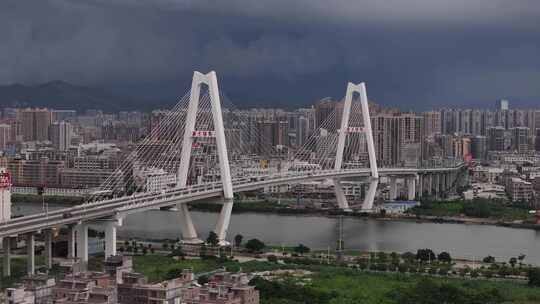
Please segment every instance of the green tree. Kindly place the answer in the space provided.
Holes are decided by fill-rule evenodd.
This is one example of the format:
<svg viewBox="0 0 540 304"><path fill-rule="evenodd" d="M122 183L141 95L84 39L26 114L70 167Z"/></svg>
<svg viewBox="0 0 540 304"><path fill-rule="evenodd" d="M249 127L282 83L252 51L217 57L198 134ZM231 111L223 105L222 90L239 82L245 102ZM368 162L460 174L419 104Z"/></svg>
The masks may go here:
<svg viewBox="0 0 540 304"><path fill-rule="evenodd" d="M509 264L510 264L512 268L514 268L517 262L517 259L514 257L513 257L509 259Z"/></svg>
<svg viewBox="0 0 540 304"><path fill-rule="evenodd" d="M528 280L529 278L528 284L531 286L540 287L540 268L530 268L528 272Z"/></svg>
<svg viewBox="0 0 540 304"><path fill-rule="evenodd" d="M210 231L210 232L207 238L206 242L210 245L214 247L218 245L219 244L219 240L217 235L214 231Z"/></svg>
<svg viewBox="0 0 540 304"><path fill-rule="evenodd" d="M441 252L437 257L439 261L447 263L451 263L452 260L450 254L447 252Z"/></svg>
<svg viewBox="0 0 540 304"><path fill-rule="evenodd" d="M183 270L180 268L172 268L167 271L164 277L165 280L169 280L177 278L181 276Z"/></svg>
<svg viewBox="0 0 540 304"><path fill-rule="evenodd" d="M483 262L486 263L495 263L496 261L494 257L490 255L486 256L488 257L483 258Z"/></svg>
<svg viewBox="0 0 540 304"><path fill-rule="evenodd" d="M387 254L386 253L381 251L377 253L377 258L379 263L386 263L388 260Z"/></svg>
<svg viewBox="0 0 540 304"><path fill-rule="evenodd" d="M406 252L401 255L401 256L403 260L410 262L414 261L416 259L416 255L414 253L410 252Z"/></svg>
<svg viewBox="0 0 540 304"><path fill-rule="evenodd" d="M255 238L256 239L250 239L245 245L245 247L248 251L253 252L259 252L267 246L261 241Z"/></svg>
<svg viewBox="0 0 540 304"><path fill-rule="evenodd" d="M243 235L239 234L237 234L234 238L235 247L239 248L241 246L243 238Z"/></svg>
<svg viewBox="0 0 540 304"><path fill-rule="evenodd" d="M302 244L300 244L294 248L294 251L299 254L302 255L303 255L310 252L310 248Z"/></svg>
<svg viewBox="0 0 540 304"><path fill-rule="evenodd" d="M420 249L417 251L416 258L418 260L420 260L425 262L428 261L434 261L436 258L435 253L430 249Z"/></svg>

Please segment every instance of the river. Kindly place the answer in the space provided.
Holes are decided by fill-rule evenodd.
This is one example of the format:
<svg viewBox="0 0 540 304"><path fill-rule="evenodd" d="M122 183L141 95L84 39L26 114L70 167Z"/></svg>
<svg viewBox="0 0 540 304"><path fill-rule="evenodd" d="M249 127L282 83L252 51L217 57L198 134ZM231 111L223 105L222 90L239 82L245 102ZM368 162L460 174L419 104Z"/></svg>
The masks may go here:
<svg viewBox="0 0 540 304"><path fill-rule="evenodd" d="M432 248L435 252L448 251L452 256L478 260L488 255L492 255L499 261L507 261L510 257L517 256L522 253L526 255L525 262L540 265L540 231L486 225L437 223L419 223L407 221L383 221L371 219L344 217L343 222L343 236L346 249L393 251L399 252L414 251L420 248ZM245 240L252 238L258 238L268 244L285 245L295 245L302 243L309 247L319 249L334 248L338 232L337 225L338 219L320 216L308 216L244 213L232 214L228 236L231 240L238 233L243 235ZM118 231L118 237L128 238L175 239L181 236L178 212L154 210L128 216ZM193 220L201 238L205 238L216 223L218 213L192 212ZM29 214L41 211L41 204L18 203L13 206L13 214ZM57 209L64 206L50 204L49 210Z"/></svg>

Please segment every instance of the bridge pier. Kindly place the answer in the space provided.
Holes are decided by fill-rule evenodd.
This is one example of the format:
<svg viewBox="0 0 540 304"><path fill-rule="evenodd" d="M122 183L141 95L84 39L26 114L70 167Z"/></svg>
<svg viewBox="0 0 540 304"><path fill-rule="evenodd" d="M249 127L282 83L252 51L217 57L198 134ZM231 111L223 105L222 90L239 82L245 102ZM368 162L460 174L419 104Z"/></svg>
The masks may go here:
<svg viewBox="0 0 540 304"><path fill-rule="evenodd" d="M85 267L86 267L88 260L88 225L84 223L81 223L76 226L77 228L77 257L82 263L84 268Z"/></svg>
<svg viewBox="0 0 540 304"><path fill-rule="evenodd" d="M117 225L116 227L117 221L115 221L109 220L111 221L106 221L105 226L105 258L107 258L111 256L115 256L117 253L117 249L116 245L117 239Z"/></svg>
<svg viewBox="0 0 540 304"><path fill-rule="evenodd" d="M441 173L442 179L442 189L441 193L443 197L445 196L448 191L448 184L447 180L448 174L446 172L442 172L444 173Z"/></svg>
<svg viewBox="0 0 540 304"><path fill-rule="evenodd" d="M427 193L430 198L433 194L433 178L432 174L427 174Z"/></svg>
<svg viewBox="0 0 540 304"><path fill-rule="evenodd" d="M51 229L47 229L45 230L44 231L44 251L45 263L47 268L50 269L52 268L52 231Z"/></svg>
<svg viewBox="0 0 540 304"><path fill-rule="evenodd" d="M225 246L230 244L226 241L226 237L230 221L233 205L233 199L225 199L215 228L215 233L217 234L220 246Z"/></svg>
<svg viewBox="0 0 540 304"><path fill-rule="evenodd" d="M373 178L370 180L370 184L368 190L365 195L364 201L362 205L362 210L370 210L373 208L373 204L379 180L377 179L379 178Z"/></svg>
<svg viewBox="0 0 540 304"><path fill-rule="evenodd" d="M414 200L416 195L416 176L411 176L413 177L408 177L406 178L408 191L408 195L407 199L410 200Z"/></svg>
<svg viewBox="0 0 540 304"><path fill-rule="evenodd" d="M418 184L417 189L417 197L420 198L423 196L423 185L424 179L422 174L419 174L418 177L418 181L417 179Z"/></svg>
<svg viewBox="0 0 540 304"><path fill-rule="evenodd" d="M397 177L393 176L391 176L390 178L389 176L390 191L389 196L389 200L396 200L398 196L397 193Z"/></svg>
<svg viewBox="0 0 540 304"><path fill-rule="evenodd" d="M186 243L193 244L200 244L204 242L198 238L197 233L192 220L187 204L177 204L177 208L181 218L181 224L182 241Z"/></svg>
<svg viewBox="0 0 540 304"><path fill-rule="evenodd" d="M435 176L435 196L437 199L441 197L441 178L440 174L436 173Z"/></svg>
<svg viewBox="0 0 540 304"><path fill-rule="evenodd" d="M336 178L337 179L333 179L334 190L339 208L345 211L352 211L349 206L347 199L342 186L341 184L341 180Z"/></svg>
<svg viewBox="0 0 540 304"><path fill-rule="evenodd" d="M72 225L68 226L68 237L67 241L68 245L68 259L72 259L76 258L76 253L75 255L76 250L76 246L75 248L76 242L76 227L75 225Z"/></svg>
<svg viewBox="0 0 540 304"><path fill-rule="evenodd" d="M26 234L26 239L27 259L27 274L30 276L35 274L35 237L33 232Z"/></svg>
<svg viewBox="0 0 540 304"><path fill-rule="evenodd" d="M2 245L4 254L3 259L3 277L10 277L11 275L11 238L9 237L4 237L2 241Z"/></svg>

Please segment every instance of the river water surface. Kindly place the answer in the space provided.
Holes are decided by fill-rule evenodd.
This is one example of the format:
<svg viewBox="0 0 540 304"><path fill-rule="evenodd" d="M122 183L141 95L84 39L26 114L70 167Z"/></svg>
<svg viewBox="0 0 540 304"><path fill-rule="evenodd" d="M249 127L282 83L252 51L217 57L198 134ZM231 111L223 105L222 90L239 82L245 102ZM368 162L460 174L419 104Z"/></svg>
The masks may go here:
<svg viewBox="0 0 540 304"><path fill-rule="evenodd" d="M392 251L400 252L415 251L420 248L432 248L435 252L448 251L455 257L462 257L479 260L488 255L494 256L500 261L507 261L509 258L524 253L526 257L525 262L540 265L540 231L484 225L437 223L420 223L405 221L383 221L371 219L344 217L343 222L343 235L345 247L349 249ZM337 227L338 219L320 216L308 216L244 213L232 214L228 236L231 240L236 234L242 234L245 240L252 238L258 238L269 244L295 245L302 243L312 248L323 249L335 247L338 231ZM128 216L118 231L118 237L126 237L160 239L166 238L175 239L180 237L180 218L177 212L155 210ZM205 238L217 222L217 213L201 212L192 212L193 220L201 238ZM13 214L29 214L42 211L41 204L20 203L13 206ZM49 210L60 209L62 205L49 205Z"/></svg>

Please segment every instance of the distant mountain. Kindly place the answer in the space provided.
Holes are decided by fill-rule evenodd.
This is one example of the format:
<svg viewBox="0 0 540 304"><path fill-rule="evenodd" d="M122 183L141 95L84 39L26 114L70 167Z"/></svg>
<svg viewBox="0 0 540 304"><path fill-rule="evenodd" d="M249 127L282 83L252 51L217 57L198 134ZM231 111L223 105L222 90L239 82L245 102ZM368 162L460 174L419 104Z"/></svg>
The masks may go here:
<svg viewBox="0 0 540 304"><path fill-rule="evenodd" d="M116 94L104 89L75 85L62 81L55 81L37 85L25 85L17 84L0 86L0 106L5 107L45 107L57 109L74 109L80 111L88 109L101 109L107 112L114 112L122 110L149 110L156 107L156 103L152 105L142 98L139 99L135 97Z"/></svg>

